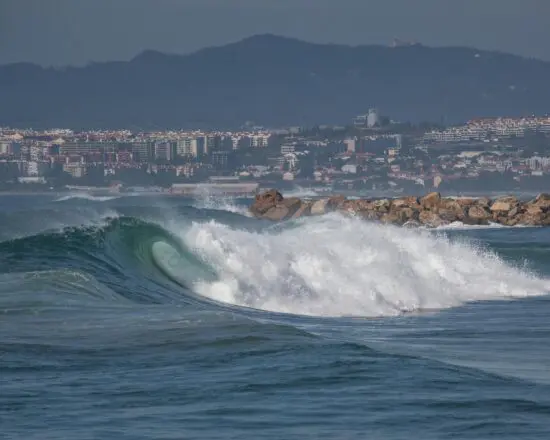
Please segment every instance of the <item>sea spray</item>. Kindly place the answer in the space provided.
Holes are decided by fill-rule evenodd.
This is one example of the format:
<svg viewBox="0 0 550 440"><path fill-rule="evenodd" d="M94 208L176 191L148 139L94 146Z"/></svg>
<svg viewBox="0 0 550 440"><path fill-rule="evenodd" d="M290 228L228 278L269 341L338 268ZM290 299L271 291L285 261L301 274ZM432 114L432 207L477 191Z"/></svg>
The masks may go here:
<svg viewBox="0 0 550 440"><path fill-rule="evenodd" d="M332 214L321 217L303 219L285 227L255 232L230 227L214 221L193 224L189 229L179 232L186 245L217 271L219 281L197 281L194 286L197 293L221 302L268 311L317 316L392 316L407 312L429 309L441 309L460 305L467 302L543 295L550 291L550 281L538 278L526 271L507 264L494 254L471 243L453 241L440 234L376 224Z"/></svg>

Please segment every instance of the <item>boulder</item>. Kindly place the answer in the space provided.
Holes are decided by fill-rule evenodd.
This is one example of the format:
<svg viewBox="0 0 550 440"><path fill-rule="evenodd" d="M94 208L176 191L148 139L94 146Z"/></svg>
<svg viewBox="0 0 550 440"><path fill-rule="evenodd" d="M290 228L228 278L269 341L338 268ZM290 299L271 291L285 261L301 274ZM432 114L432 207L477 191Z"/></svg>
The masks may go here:
<svg viewBox="0 0 550 440"><path fill-rule="evenodd" d="M417 197L414 197L410 196L412 197L407 197L395 199L391 201L391 207L393 208L408 207L416 209L420 209L420 205L419 201Z"/></svg>
<svg viewBox="0 0 550 440"><path fill-rule="evenodd" d="M288 208L289 211L288 216L292 216L293 215L301 208L302 204L302 203L301 199L294 197L290 198L286 198L281 201L278 205L282 204L283 205Z"/></svg>
<svg viewBox="0 0 550 440"><path fill-rule="evenodd" d="M273 221L281 221L285 219L289 216L289 208L282 204L278 204L270 209L262 215L262 218Z"/></svg>
<svg viewBox="0 0 550 440"><path fill-rule="evenodd" d="M439 217L441 219L445 222L447 223L451 223L459 221L463 221L465 217L463 212L462 211L459 213L452 209L440 208L439 208L436 213Z"/></svg>
<svg viewBox="0 0 550 440"><path fill-rule="evenodd" d="M249 208L250 212L257 217L260 217L283 200L283 197L279 191L273 189L256 195L254 203Z"/></svg>
<svg viewBox="0 0 550 440"><path fill-rule="evenodd" d="M329 211L333 211L338 209L343 205L346 200L345 196L339 195L338 196L334 196L329 198L327 201L326 206L326 210Z"/></svg>
<svg viewBox="0 0 550 440"><path fill-rule="evenodd" d="M511 210L507 212L507 216L508 218L512 218L517 217L517 216L520 212L520 210L519 206L516 206L511 209Z"/></svg>
<svg viewBox="0 0 550 440"><path fill-rule="evenodd" d="M309 215L311 211L311 208L312 204L307 202L303 202L297 211L292 214L290 218L295 219L305 216Z"/></svg>
<svg viewBox="0 0 550 440"><path fill-rule="evenodd" d="M491 201L489 198L485 197L483 197L476 199L475 204L475 205L483 207L489 207L491 203Z"/></svg>
<svg viewBox="0 0 550 440"><path fill-rule="evenodd" d="M357 215L361 218L368 221L379 221L382 217L384 214L380 212L373 210L362 210L357 212Z"/></svg>
<svg viewBox="0 0 550 440"><path fill-rule="evenodd" d="M498 219L498 223L507 226L514 226L518 224L519 224L521 219L519 217L503 216L505 217L501 217Z"/></svg>
<svg viewBox="0 0 550 440"><path fill-rule="evenodd" d="M393 207L388 213L381 214L380 220L384 223L389 223L393 224L402 225L411 220L416 221L418 217L419 212L409 207L397 208Z"/></svg>
<svg viewBox="0 0 550 440"><path fill-rule="evenodd" d="M380 220L382 223L391 224L401 225L405 223L407 219L405 213L401 210L396 210L386 213L385 213L381 216Z"/></svg>
<svg viewBox="0 0 550 440"><path fill-rule="evenodd" d="M539 210L538 211L534 210L528 210L518 216L517 221L518 219L518 224L534 226L550 226L550 213Z"/></svg>
<svg viewBox="0 0 550 440"><path fill-rule="evenodd" d="M327 206L328 199L321 199L316 201L312 204L310 214L313 215L321 215L326 213L326 204Z"/></svg>
<svg viewBox="0 0 550 440"><path fill-rule="evenodd" d="M550 193L539 193L535 199L535 203L546 202L550 202Z"/></svg>
<svg viewBox="0 0 550 440"><path fill-rule="evenodd" d="M484 206L476 205L469 207L468 213L467 213L469 218L473 220L477 223L484 223L488 221L491 216L491 214L488 209Z"/></svg>
<svg viewBox="0 0 550 440"><path fill-rule="evenodd" d="M499 198L493 201L487 198L476 199L472 198L441 198L440 193L434 192L419 199L415 197L404 197L393 199L367 200L369 199L349 200L342 196L335 196L314 201L303 201L296 197L284 198L277 190L273 189L257 195L249 210L255 217L276 221L299 218L310 215L320 215L334 211L372 221L379 221L383 223L410 226L419 224L431 227L435 227L459 221L469 224L487 224L490 220L500 224L512 226L517 224L543 226L550 226L550 194L542 193L529 202L521 202L515 197L509 196Z"/></svg>
<svg viewBox="0 0 550 440"><path fill-rule="evenodd" d="M519 204L518 198L511 196L507 196L496 199L490 208L492 212L498 211L502 212L503 211L509 211L515 207Z"/></svg>
<svg viewBox="0 0 550 440"><path fill-rule="evenodd" d="M459 205L464 208L468 208L476 204L476 199L467 197L459 197L455 199L455 202Z"/></svg>
<svg viewBox="0 0 550 440"><path fill-rule="evenodd" d="M449 222L458 221L464 221L466 216L465 209L457 200L453 199L442 199L437 210L440 216L440 217L448 219Z"/></svg>
<svg viewBox="0 0 550 440"><path fill-rule="evenodd" d="M367 210L373 210L374 206L373 202L368 200L356 199L358 200L346 200L338 207L342 211L353 212L357 212Z"/></svg>
<svg viewBox="0 0 550 440"><path fill-rule="evenodd" d="M379 212L384 213L389 211L391 205L391 201L387 199L379 199L381 200L376 200L373 202L373 206L375 210Z"/></svg>
<svg viewBox="0 0 550 440"><path fill-rule="evenodd" d="M434 212L425 210L419 213L419 222L423 225L431 227L436 227L444 225L449 223L443 219L437 214Z"/></svg>
<svg viewBox="0 0 550 440"><path fill-rule="evenodd" d="M529 202L529 205L532 205L540 207L543 211L546 211L550 209L550 194L542 193L541 193L531 202Z"/></svg>
<svg viewBox="0 0 550 440"><path fill-rule="evenodd" d="M441 196L439 192L432 192L421 198L420 201L421 206L425 209L431 209L439 205L439 204L441 200Z"/></svg>
<svg viewBox="0 0 550 440"><path fill-rule="evenodd" d="M504 200L497 200L491 205L490 210L493 212L507 212L509 211L516 206L512 201Z"/></svg>
<svg viewBox="0 0 550 440"><path fill-rule="evenodd" d="M525 212L530 215L536 215L540 214L544 212L544 210L541 206L534 204L533 205L529 204L525 206Z"/></svg>

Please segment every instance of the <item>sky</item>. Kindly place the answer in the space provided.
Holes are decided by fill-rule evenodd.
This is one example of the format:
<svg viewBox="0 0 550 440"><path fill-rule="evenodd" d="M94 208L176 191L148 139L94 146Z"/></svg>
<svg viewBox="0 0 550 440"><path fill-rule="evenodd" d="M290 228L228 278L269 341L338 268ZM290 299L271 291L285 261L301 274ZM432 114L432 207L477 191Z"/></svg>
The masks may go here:
<svg viewBox="0 0 550 440"><path fill-rule="evenodd" d="M81 65L94 61L127 60L146 49L185 54L204 47L230 43L255 34L273 33L319 43L362 44L389 44L394 37L416 41L429 46L466 46L508 52L550 61L550 0L0 0L0 64L26 61L48 66Z"/></svg>

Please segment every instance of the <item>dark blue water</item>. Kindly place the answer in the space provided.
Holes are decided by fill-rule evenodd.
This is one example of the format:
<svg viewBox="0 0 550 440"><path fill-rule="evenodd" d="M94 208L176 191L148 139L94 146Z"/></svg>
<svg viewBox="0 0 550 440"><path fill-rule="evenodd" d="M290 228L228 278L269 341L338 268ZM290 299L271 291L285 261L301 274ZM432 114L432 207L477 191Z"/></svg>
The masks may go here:
<svg viewBox="0 0 550 440"><path fill-rule="evenodd" d="M427 232L374 225L333 215L276 226L247 218L238 202L130 197L116 199L1 196L0 201L0 425L1 439L410 439L550 439L550 343L550 230L539 228L456 228Z"/></svg>

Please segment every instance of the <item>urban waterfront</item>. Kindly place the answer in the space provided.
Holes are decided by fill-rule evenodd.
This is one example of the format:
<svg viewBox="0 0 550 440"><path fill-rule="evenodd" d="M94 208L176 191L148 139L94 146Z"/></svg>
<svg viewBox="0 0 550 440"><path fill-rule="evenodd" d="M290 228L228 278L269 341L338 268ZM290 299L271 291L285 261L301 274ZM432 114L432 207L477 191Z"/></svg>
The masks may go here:
<svg viewBox="0 0 550 440"><path fill-rule="evenodd" d="M468 191L485 188L491 190L542 190L550 183L550 117L503 118L473 120L463 125L444 127L403 124L380 116L373 108L369 113L354 119L350 126L295 127L269 130L262 127L246 127L240 131L229 132L179 131L149 132L132 132L127 130L75 132L71 130L0 129L0 188L7 191L71 188L106 188L111 192L130 187L137 191L189 194L197 183L203 184L201 188L228 194L254 194L258 189L271 186L290 189L298 187L329 191L391 190L422 193L429 189Z"/></svg>

